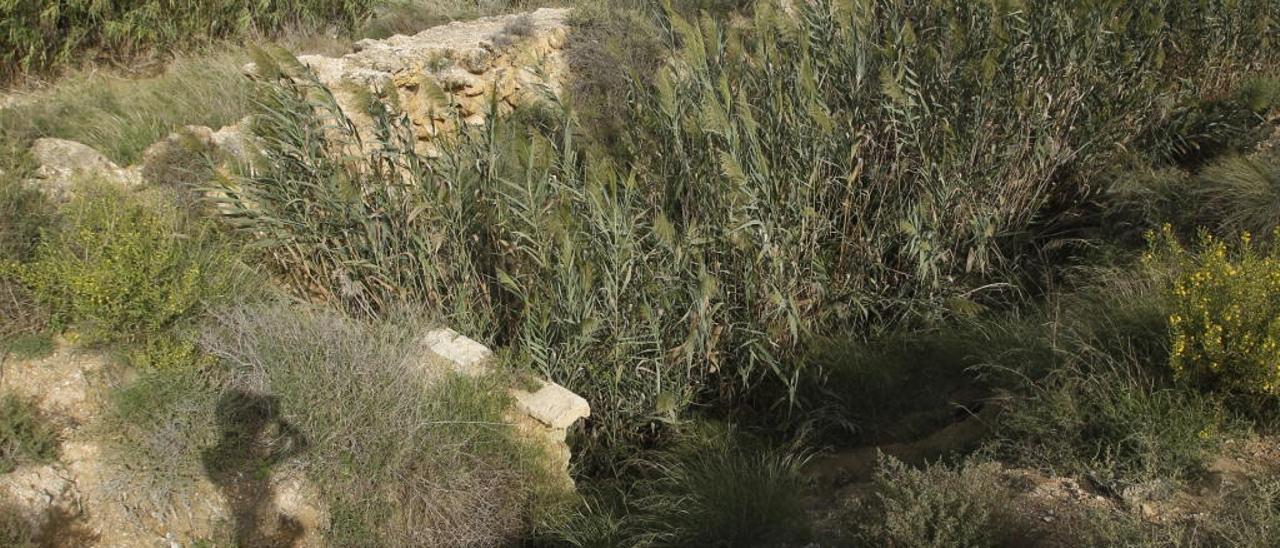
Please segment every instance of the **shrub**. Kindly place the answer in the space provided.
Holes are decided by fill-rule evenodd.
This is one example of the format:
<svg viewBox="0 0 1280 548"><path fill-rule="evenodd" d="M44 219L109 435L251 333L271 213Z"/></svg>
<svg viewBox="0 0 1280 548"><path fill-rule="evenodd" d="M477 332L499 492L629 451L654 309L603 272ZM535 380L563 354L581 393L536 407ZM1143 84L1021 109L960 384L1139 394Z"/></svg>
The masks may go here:
<svg viewBox="0 0 1280 548"><path fill-rule="evenodd" d="M40 239L40 231L47 228L54 222L54 211L52 206L40 191L25 184L14 174L0 171L0 261L20 261L28 259L34 252Z"/></svg>
<svg viewBox="0 0 1280 548"><path fill-rule="evenodd" d="M1240 156L1225 158L1204 169L1197 177L1197 184L1192 194L1204 212L1200 217L1220 234L1233 234L1250 233L1265 237L1273 233L1280 222L1274 214L1280 207L1280 162L1260 154L1252 156Z"/></svg>
<svg viewBox="0 0 1280 548"><path fill-rule="evenodd" d="M47 462L56 458L59 442L56 428L45 419L32 403L12 394L0 395L0 474L8 473L22 464Z"/></svg>
<svg viewBox="0 0 1280 548"><path fill-rule="evenodd" d="M131 500L135 503L162 506L153 509L161 513L168 511L167 505L181 506L190 492L189 488L204 475L199 451L216 443L215 405L226 383L226 375L213 367L169 367L140 370L136 378L112 388L108 395L102 419L94 425L95 433L110 441L104 456L129 477L130 484L139 496Z"/></svg>
<svg viewBox="0 0 1280 548"><path fill-rule="evenodd" d="M160 333L195 315L211 302L229 298L245 278L247 270L239 266L232 252L218 246L214 235L197 223L185 222L176 211L105 185L89 184L64 209L64 224L42 241L32 262L19 268L19 275L38 301L51 307L56 323L76 326L89 341L139 341Z"/></svg>
<svg viewBox="0 0 1280 548"><path fill-rule="evenodd" d="M1271 477L1252 478L1243 486L1229 492L1209 507L1202 525L1205 546L1265 546L1280 538L1280 478Z"/></svg>
<svg viewBox="0 0 1280 548"><path fill-rule="evenodd" d="M19 281L15 275L15 263L30 259L39 243L41 231L50 227L54 222L55 214L51 205L39 191L25 185L16 174L0 167L0 341L17 336L30 335L44 329L48 318L47 311L32 300L30 293Z"/></svg>
<svg viewBox="0 0 1280 548"><path fill-rule="evenodd" d="M1001 466L995 463L967 462L954 468L941 464L914 469L890 457L882 456L874 484L874 494L855 502L846 520L847 533L859 546L894 546L907 548L999 546L1022 527L1017 510L1009 504L1015 492L1001 476Z"/></svg>
<svg viewBox="0 0 1280 548"><path fill-rule="evenodd" d="M1280 308L1280 252L1259 250L1251 243L1249 233L1244 234L1234 253L1229 253L1227 243L1212 236L1204 236L1195 252L1182 249L1167 230L1161 237L1160 251L1172 255L1177 262L1178 276L1171 285L1173 308L1169 318L1172 341L1172 351L1169 364L1176 377L1198 387L1232 393L1275 397L1280 393Z"/></svg>

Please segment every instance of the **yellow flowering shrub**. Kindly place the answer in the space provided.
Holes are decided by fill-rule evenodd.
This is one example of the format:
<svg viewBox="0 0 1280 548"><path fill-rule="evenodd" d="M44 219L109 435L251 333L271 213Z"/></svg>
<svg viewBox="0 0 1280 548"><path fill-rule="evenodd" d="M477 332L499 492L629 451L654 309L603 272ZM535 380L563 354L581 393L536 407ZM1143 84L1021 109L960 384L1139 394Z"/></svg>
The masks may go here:
<svg viewBox="0 0 1280 548"><path fill-rule="evenodd" d="M1257 395L1280 396L1280 250L1264 251L1254 244L1247 232L1232 244L1209 235L1202 236L1198 249L1193 252L1178 245L1167 228L1159 239L1175 265L1169 323L1172 338L1170 365L1176 377L1209 389Z"/></svg>
<svg viewBox="0 0 1280 548"><path fill-rule="evenodd" d="M92 342L140 341L157 334L197 311L203 303L230 290L234 268L227 253L211 245L210 239L201 234L183 234L185 226L172 208L151 204L115 188L99 185L86 187L64 208L64 224L41 241L32 261L16 268L18 277L30 288L36 299L50 306L57 324L75 326L83 337Z"/></svg>

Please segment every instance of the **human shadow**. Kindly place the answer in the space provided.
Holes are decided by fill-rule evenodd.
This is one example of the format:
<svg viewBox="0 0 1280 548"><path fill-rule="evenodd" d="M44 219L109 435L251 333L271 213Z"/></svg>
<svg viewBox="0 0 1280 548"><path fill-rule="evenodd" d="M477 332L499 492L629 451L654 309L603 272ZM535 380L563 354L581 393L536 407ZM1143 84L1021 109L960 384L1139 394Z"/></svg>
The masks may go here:
<svg viewBox="0 0 1280 548"><path fill-rule="evenodd" d="M304 450L308 444L305 436L280 417L278 401L275 397L234 389L223 395L217 406L216 415L220 431L220 441L203 452L202 459L208 477L220 489L234 520L236 545L243 548L293 547L303 534L303 528L297 520L281 513L275 506L271 480L271 470L275 465Z"/></svg>

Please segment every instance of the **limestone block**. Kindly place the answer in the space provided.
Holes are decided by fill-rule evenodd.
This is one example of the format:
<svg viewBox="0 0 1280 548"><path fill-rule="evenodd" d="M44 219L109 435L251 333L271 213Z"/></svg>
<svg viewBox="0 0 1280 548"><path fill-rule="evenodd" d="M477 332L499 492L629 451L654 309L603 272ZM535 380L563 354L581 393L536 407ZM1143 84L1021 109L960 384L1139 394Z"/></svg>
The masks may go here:
<svg viewBox="0 0 1280 548"><path fill-rule="evenodd" d="M41 189L55 199L64 200L69 198L73 185L78 179L90 177L128 187L136 185L140 179L139 171L122 169L99 152L84 144L68 140L52 138L39 138L33 144L30 152L37 163L36 178L28 183Z"/></svg>

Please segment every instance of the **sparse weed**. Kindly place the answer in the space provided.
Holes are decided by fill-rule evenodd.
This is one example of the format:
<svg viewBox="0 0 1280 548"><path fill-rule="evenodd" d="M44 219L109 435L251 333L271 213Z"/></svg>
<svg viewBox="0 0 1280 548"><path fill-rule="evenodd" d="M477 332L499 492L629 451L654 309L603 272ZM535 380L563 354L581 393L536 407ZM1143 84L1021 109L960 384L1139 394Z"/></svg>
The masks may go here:
<svg viewBox="0 0 1280 548"><path fill-rule="evenodd" d="M0 355L7 354L17 359L38 359L51 355L55 349L55 344L51 336L46 333L22 335L0 340Z"/></svg>
<svg viewBox="0 0 1280 548"><path fill-rule="evenodd" d="M57 429L42 414L33 403L13 394L2 394L0 398L0 474L4 474L23 464L48 462L56 457L59 446Z"/></svg>

